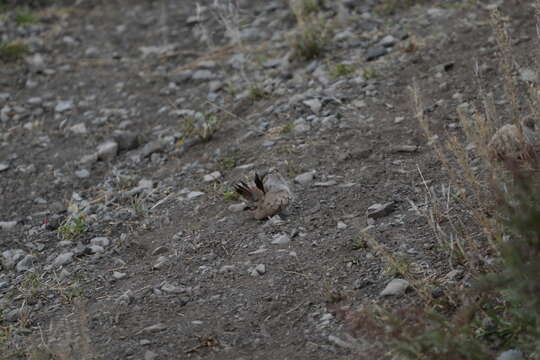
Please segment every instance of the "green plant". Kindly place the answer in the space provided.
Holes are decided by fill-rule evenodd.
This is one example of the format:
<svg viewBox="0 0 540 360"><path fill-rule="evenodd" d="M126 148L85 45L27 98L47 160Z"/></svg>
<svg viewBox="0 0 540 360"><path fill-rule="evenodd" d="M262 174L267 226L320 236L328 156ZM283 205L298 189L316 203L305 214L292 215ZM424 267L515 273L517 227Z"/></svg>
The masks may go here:
<svg viewBox="0 0 540 360"><path fill-rule="evenodd" d="M331 23L319 15L320 2L309 0L290 0L289 5L297 21L297 27L290 39L295 57L305 60L309 60L320 57L325 53L329 45L333 32L331 27Z"/></svg>
<svg viewBox="0 0 540 360"><path fill-rule="evenodd" d="M338 63L334 65L334 66L330 72L330 76L334 78L344 77L353 73L356 71L356 67L352 65Z"/></svg>
<svg viewBox="0 0 540 360"><path fill-rule="evenodd" d="M235 191L229 190L230 191L225 191L223 194L224 199L226 200L230 200L234 201L238 199L239 197L239 196Z"/></svg>
<svg viewBox="0 0 540 360"><path fill-rule="evenodd" d="M268 96L268 92L267 92L262 88L256 85L252 85L249 89L249 93L252 100L253 99L255 101L260 100Z"/></svg>
<svg viewBox="0 0 540 360"><path fill-rule="evenodd" d="M191 115L183 117L182 127L182 131L187 138L195 138L201 141L205 142L210 140L218 129L220 124L219 120L216 115L212 114L206 114L196 113L195 115Z"/></svg>
<svg viewBox="0 0 540 360"><path fill-rule="evenodd" d="M367 80L377 78L378 75L375 69L371 68L367 69L365 69L362 74L365 79Z"/></svg>
<svg viewBox="0 0 540 360"><path fill-rule="evenodd" d="M69 218L56 230L60 237L64 239L71 239L75 238L87 230L87 224L84 219L84 215L80 215L78 216Z"/></svg>
<svg viewBox="0 0 540 360"><path fill-rule="evenodd" d="M294 125L291 123L289 123L285 125L281 128L281 134L288 134L294 129Z"/></svg>
<svg viewBox="0 0 540 360"><path fill-rule="evenodd" d="M235 167L236 165L236 161L234 158L230 157L224 157L219 161L221 166L225 169L231 169Z"/></svg>
<svg viewBox="0 0 540 360"><path fill-rule="evenodd" d="M0 44L0 60L6 62L13 62L21 59L29 52L29 48L26 44L19 42L13 42L11 43L6 43Z"/></svg>
<svg viewBox="0 0 540 360"><path fill-rule="evenodd" d="M15 15L15 23L20 26L24 26L35 23L37 22L37 18L27 9L20 8L16 10Z"/></svg>

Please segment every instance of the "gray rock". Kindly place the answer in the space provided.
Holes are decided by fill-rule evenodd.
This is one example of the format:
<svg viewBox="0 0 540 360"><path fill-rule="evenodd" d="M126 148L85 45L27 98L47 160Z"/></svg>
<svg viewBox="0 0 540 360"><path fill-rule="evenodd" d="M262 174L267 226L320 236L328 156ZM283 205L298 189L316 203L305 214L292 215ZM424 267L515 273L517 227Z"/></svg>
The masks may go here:
<svg viewBox="0 0 540 360"><path fill-rule="evenodd" d="M1 163L0 164L0 172L2 172L10 168L10 165L7 163L3 162Z"/></svg>
<svg viewBox="0 0 540 360"><path fill-rule="evenodd" d="M75 171L75 175L79 178L88 178L90 176L90 172L86 169L82 169Z"/></svg>
<svg viewBox="0 0 540 360"><path fill-rule="evenodd" d="M53 262L53 266L57 267L69 264L70 263L73 261L73 255L75 255L71 252L66 252L68 253L64 253L57 256Z"/></svg>
<svg viewBox="0 0 540 360"><path fill-rule="evenodd" d="M380 45L384 47L390 47L394 45L397 41L398 40L391 35L387 35L380 41Z"/></svg>
<svg viewBox="0 0 540 360"><path fill-rule="evenodd" d="M85 56L90 57L96 57L99 53L99 52L98 48L94 47L89 47L84 51Z"/></svg>
<svg viewBox="0 0 540 360"><path fill-rule="evenodd" d="M374 46L376 47L372 47L367 50L366 59L368 61L372 61L377 59L387 54L387 49L383 46Z"/></svg>
<svg viewBox="0 0 540 360"><path fill-rule="evenodd" d="M5 269L9 269L13 268L18 261L19 261L24 257L25 253L23 250L19 249L10 249L12 250L7 250L3 252L2 253L1 261L2 265Z"/></svg>
<svg viewBox="0 0 540 360"><path fill-rule="evenodd" d="M33 106L37 106L41 105L43 101L42 98L38 97L31 97L33 98L29 98L27 101L28 104Z"/></svg>
<svg viewBox="0 0 540 360"><path fill-rule="evenodd" d="M219 171L215 171L211 173L206 175L203 177L203 181L209 183L207 182L212 182L219 179L222 176L220 172Z"/></svg>
<svg viewBox="0 0 540 360"><path fill-rule="evenodd" d="M409 286L409 282L403 279L394 279L388 283L386 287L381 291L380 296L399 296L403 295Z"/></svg>
<svg viewBox="0 0 540 360"><path fill-rule="evenodd" d="M141 150L141 154L144 158L156 152L161 151L165 148L166 143L160 140L155 140L145 144Z"/></svg>
<svg viewBox="0 0 540 360"><path fill-rule="evenodd" d="M159 269L157 270L164 268L169 262L169 261L168 257L164 256L159 256L156 262L153 266L154 269Z"/></svg>
<svg viewBox="0 0 540 360"><path fill-rule="evenodd" d="M388 215L393 211L394 211L394 202L387 202L389 203L381 204L374 204L370 206L367 210L367 217L370 218L375 219L387 216Z"/></svg>
<svg viewBox="0 0 540 360"><path fill-rule="evenodd" d="M88 251L89 249L92 254L100 254L105 252L105 250L102 246L96 245L88 245Z"/></svg>
<svg viewBox="0 0 540 360"><path fill-rule="evenodd" d="M93 245L98 245L104 247L105 247L109 246L110 242L110 240L106 237L95 237L90 240L90 243Z"/></svg>
<svg viewBox="0 0 540 360"><path fill-rule="evenodd" d="M69 130L75 134L80 135L84 135L88 133L88 131L85 125L85 123L79 123L70 127Z"/></svg>
<svg viewBox="0 0 540 360"><path fill-rule="evenodd" d="M98 161L98 154L96 153L92 153L94 154L84 155L78 162L79 164L84 165L88 165L94 163Z"/></svg>
<svg viewBox="0 0 540 360"><path fill-rule="evenodd" d="M235 266L233 265L224 265L217 271L220 273L225 273L232 272L235 268Z"/></svg>
<svg viewBox="0 0 540 360"><path fill-rule="evenodd" d="M503 352L495 359L500 360L523 360L525 359L522 352L514 349L510 349Z"/></svg>
<svg viewBox="0 0 540 360"><path fill-rule="evenodd" d="M27 271L31 269L32 269L34 262L36 259L36 257L31 255L26 255L23 259L18 262L16 266L16 270L19 272Z"/></svg>
<svg viewBox="0 0 540 360"><path fill-rule="evenodd" d="M127 291L117 298L115 299L115 303L119 305L129 305L131 302L133 298L133 293L131 290L127 290Z"/></svg>
<svg viewBox="0 0 540 360"><path fill-rule="evenodd" d="M260 275L264 275L266 272L266 266L263 264L259 264L253 269Z"/></svg>
<svg viewBox="0 0 540 360"><path fill-rule="evenodd" d="M295 182L302 185L307 185L311 183L314 179L315 173L317 172L313 171L310 171L299 175L294 178L294 182Z"/></svg>
<svg viewBox="0 0 540 360"><path fill-rule="evenodd" d="M310 108L313 113L317 115L320 111L322 107L322 104L320 100L316 98L313 99L305 100L304 99L303 103Z"/></svg>
<svg viewBox="0 0 540 360"><path fill-rule="evenodd" d="M247 208L247 204L243 202L242 203L234 204L230 205L228 208L229 211L234 213L243 211L244 210Z"/></svg>
<svg viewBox="0 0 540 360"><path fill-rule="evenodd" d="M249 27L244 29L240 32L240 38L241 40L250 41L255 41L260 39L262 33L260 29L253 27Z"/></svg>
<svg viewBox="0 0 540 360"><path fill-rule="evenodd" d="M529 82L536 83L538 82L538 74L533 70L529 68L523 68L519 70L520 79L525 82Z"/></svg>
<svg viewBox="0 0 540 360"><path fill-rule="evenodd" d="M115 130L112 135L113 139L117 142L119 151L124 151L131 150L137 148L139 144L137 134L131 131Z"/></svg>
<svg viewBox="0 0 540 360"><path fill-rule="evenodd" d="M98 159L104 161L108 161L114 159L118 152L118 143L117 143L113 140L108 140L98 145L97 150L97 155Z"/></svg>
<svg viewBox="0 0 540 360"><path fill-rule="evenodd" d="M173 73L170 76L171 80L175 82L177 84L181 84L186 82L192 78L193 71L189 70L184 70L186 71L181 71Z"/></svg>
<svg viewBox="0 0 540 360"><path fill-rule="evenodd" d="M42 55L38 53L35 54L25 59L31 70L36 73L44 71L46 66L44 59Z"/></svg>
<svg viewBox="0 0 540 360"><path fill-rule="evenodd" d="M58 101L54 109L56 113L57 112L60 113L70 110L74 108L74 104L73 101L69 100L64 100L62 101Z"/></svg>
<svg viewBox="0 0 540 360"><path fill-rule="evenodd" d="M209 86L209 92L214 93L218 91L223 88L223 82L219 80L213 80L215 81L210 81Z"/></svg>
<svg viewBox="0 0 540 360"><path fill-rule="evenodd" d="M119 271L114 271L112 275L114 279L119 280L124 278L128 275L126 273L118 272Z"/></svg>
<svg viewBox="0 0 540 360"><path fill-rule="evenodd" d="M198 70L193 73L192 75L192 79L196 81L207 81L215 79L217 76L209 70L203 69L202 70Z"/></svg>
<svg viewBox="0 0 540 360"><path fill-rule="evenodd" d="M348 227L347 224L343 223L345 222L339 221L337 224L337 229L339 230L343 230L347 228Z"/></svg>
<svg viewBox="0 0 540 360"><path fill-rule="evenodd" d="M169 283L165 283L161 286L161 290L167 293L172 293L177 294L189 292L189 288L178 286Z"/></svg>
<svg viewBox="0 0 540 360"><path fill-rule="evenodd" d="M196 191L192 191L188 193L186 197L189 201L190 200L201 196L204 195L204 192Z"/></svg>
<svg viewBox="0 0 540 360"><path fill-rule="evenodd" d="M164 44L166 45L158 46L143 46L139 47L140 52L141 51L143 58L148 56L151 55L161 55L167 52L174 50L176 46L173 44Z"/></svg>
<svg viewBox="0 0 540 360"><path fill-rule="evenodd" d="M328 187L336 185L338 183L334 180L328 180L330 181L322 182L317 182L312 185L315 187Z"/></svg>
<svg viewBox="0 0 540 360"><path fill-rule="evenodd" d="M17 221L0 221L0 230L4 230L5 231L13 229L17 224Z"/></svg>
<svg viewBox="0 0 540 360"><path fill-rule="evenodd" d="M294 125L293 132L297 134L302 134L307 132L311 129L304 118L298 118L300 119L296 119L293 124Z"/></svg>
<svg viewBox="0 0 540 360"><path fill-rule="evenodd" d="M154 360L158 358L159 356L158 354L150 350L146 350L144 356L144 360Z"/></svg>
<svg viewBox="0 0 540 360"><path fill-rule="evenodd" d="M154 333L162 331L166 329L167 329L167 327L166 325L162 323L157 323L159 324L155 324L142 329L139 333Z"/></svg>
<svg viewBox="0 0 540 360"><path fill-rule="evenodd" d="M285 233L281 233L283 234L275 234L273 237L273 241L272 239L271 244L285 244L290 243L291 239L289 235Z"/></svg>

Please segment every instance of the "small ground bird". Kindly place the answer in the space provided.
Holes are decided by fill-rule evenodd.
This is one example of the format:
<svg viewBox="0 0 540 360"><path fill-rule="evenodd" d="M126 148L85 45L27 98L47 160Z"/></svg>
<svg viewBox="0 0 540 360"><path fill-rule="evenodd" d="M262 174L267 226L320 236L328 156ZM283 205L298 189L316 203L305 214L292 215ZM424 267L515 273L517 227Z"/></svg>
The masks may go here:
<svg viewBox="0 0 540 360"><path fill-rule="evenodd" d="M251 210L255 219L262 220L271 217L284 211L292 200L293 196L289 186L283 177L277 169L272 169L261 176L256 172L253 183L248 185L246 182L242 181L234 185L234 190L248 202L248 210Z"/></svg>

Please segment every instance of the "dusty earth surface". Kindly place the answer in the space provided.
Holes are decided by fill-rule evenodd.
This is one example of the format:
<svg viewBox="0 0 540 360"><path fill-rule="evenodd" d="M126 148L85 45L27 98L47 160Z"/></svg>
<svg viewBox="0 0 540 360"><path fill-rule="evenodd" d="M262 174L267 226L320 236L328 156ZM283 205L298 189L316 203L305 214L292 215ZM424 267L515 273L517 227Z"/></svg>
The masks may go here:
<svg viewBox="0 0 540 360"><path fill-rule="evenodd" d="M419 301L415 289L382 297L381 292L398 275L365 240L366 233L388 252L407 258L422 276L433 279L435 297L449 280L468 287L467 273L449 279L447 273L460 269L439 247L425 218L410 205L426 206L425 184L436 187L449 182L415 119L408 88L416 78L431 124L439 135L461 134L455 106L479 100L472 72L476 61L501 108L506 107L497 73L496 45L489 23L489 8L499 4L508 21L517 60L524 69L536 39L532 7L524 1L432 1L385 16L375 11L376 1L335 1L322 11L333 29L332 37L322 58L308 61L290 57L296 20L286 1L237 1L241 11L235 15L217 1L84 1L44 2L30 8L35 20L23 25L9 0L0 17L1 42L20 40L28 45L29 53L21 60L0 59L0 315L0 350L2 358L189 359L355 359L385 357L380 347L352 337L339 311L373 303L399 308ZM288 178L297 198L285 214L267 221L256 221L240 208L230 188L236 181L276 166ZM208 141L197 141L197 123L206 120L215 132ZM372 215L372 205L391 204Z"/></svg>

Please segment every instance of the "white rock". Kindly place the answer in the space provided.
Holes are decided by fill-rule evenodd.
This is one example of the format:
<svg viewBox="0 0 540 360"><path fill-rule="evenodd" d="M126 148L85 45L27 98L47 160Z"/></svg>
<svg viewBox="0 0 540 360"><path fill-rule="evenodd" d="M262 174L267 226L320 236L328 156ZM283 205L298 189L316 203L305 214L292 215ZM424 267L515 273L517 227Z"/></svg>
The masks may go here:
<svg viewBox="0 0 540 360"><path fill-rule="evenodd" d="M347 228L347 224L343 223L345 222L339 221L337 224L337 229L342 230Z"/></svg>
<svg viewBox="0 0 540 360"><path fill-rule="evenodd" d="M247 204L243 202L242 203L234 204L230 205L228 208L229 211L232 212L240 212L246 209L247 208Z"/></svg>
<svg viewBox="0 0 540 360"><path fill-rule="evenodd" d="M320 100L315 98L313 99L311 99L303 101L304 104L310 108L313 113L317 115L320 111L322 107L322 104Z"/></svg>
<svg viewBox="0 0 540 360"><path fill-rule="evenodd" d="M299 175L295 177L294 181L299 184L304 185L310 184L313 180L316 172L315 171L311 171Z"/></svg>
<svg viewBox="0 0 540 360"><path fill-rule="evenodd" d="M188 290L186 288L178 286L173 285L169 283L166 283L161 286L161 290L167 293L173 293L175 294L184 293Z"/></svg>
<svg viewBox="0 0 540 360"><path fill-rule="evenodd" d="M103 253L105 251L103 247L98 245L89 245L88 247L92 253L96 254L99 253Z"/></svg>
<svg viewBox="0 0 540 360"><path fill-rule="evenodd" d="M280 234L275 234L271 243L272 244L286 244L290 242L291 240L290 236L288 234L284 233Z"/></svg>
<svg viewBox="0 0 540 360"><path fill-rule="evenodd" d="M260 275L262 275L266 273L266 266L263 264L259 264L255 267L255 271Z"/></svg>
<svg viewBox="0 0 540 360"><path fill-rule="evenodd" d="M514 349L513 349L502 352L496 359L499 360L524 360L524 358L522 352Z"/></svg>
<svg viewBox="0 0 540 360"><path fill-rule="evenodd" d="M95 237L90 240L90 243L93 245L98 245L103 247L107 247L110 243L110 240L106 237Z"/></svg>
<svg viewBox="0 0 540 360"><path fill-rule="evenodd" d="M187 194L187 199L190 200L201 196L204 195L204 192L196 191L192 191Z"/></svg>
<svg viewBox="0 0 540 360"><path fill-rule="evenodd" d="M0 229L3 230L10 230L14 228L16 226L17 222L15 221L0 221Z"/></svg>
<svg viewBox="0 0 540 360"><path fill-rule="evenodd" d="M88 133L88 131L85 125L85 123L79 123L70 127L69 130L75 134L80 135L84 135Z"/></svg>
<svg viewBox="0 0 540 360"><path fill-rule="evenodd" d="M382 296L398 296L403 295L409 286L409 282L403 279L394 279L388 283L384 290L379 294Z"/></svg>
<svg viewBox="0 0 540 360"><path fill-rule="evenodd" d="M520 78L522 81L526 82L530 82L535 83L538 81L538 77L537 73L533 70L529 68L523 68L519 70Z"/></svg>
<svg viewBox="0 0 540 360"><path fill-rule="evenodd" d="M7 163L3 162L1 163L0 164L0 172L4 171L10 168L10 165Z"/></svg>
<svg viewBox="0 0 540 360"><path fill-rule="evenodd" d="M33 264L36 259L36 257L31 255L26 255L22 260L18 262L16 266L16 270L19 272L26 271L30 270L33 266Z"/></svg>
<svg viewBox="0 0 540 360"><path fill-rule="evenodd" d="M73 260L73 253L71 252L66 252L68 253L64 253L57 256L53 263L53 266L57 266L56 267L65 265L71 263Z"/></svg>
<svg viewBox="0 0 540 360"><path fill-rule="evenodd" d="M119 271L114 271L113 274L113 278L117 280L119 280L126 277L127 275L126 273L118 272Z"/></svg>
<svg viewBox="0 0 540 360"><path fill-rule="evenodd" d="M97 155L98 159L106 161L109 160L113 159L117 154L118 150L118 145L115 141L111 140L107 140L99 145L97 148Z"/></svg>
<svg viewBox="0 0 540 360"><path fill-rule="evenodd" d="M73 101L69 100L64 100L66 101L58 101L57 105L55 107L55 111L61 113L71 109L75 106L74 105Z"/></svg>
<svg viewBox="0 0 540 360"><path fill-rule="evenodd" d="M88 178L90 176L90 172L86 169L82 169L75 171L75 175L79 178Z"/></svg>
<svg viewBox="0 0 540 360"><path fill-rule="evenodd" d="M215 171L211 173L204 176L203 179L204 182L211 182L216 180L222 177L221 173L219 171Z"/></svg>

